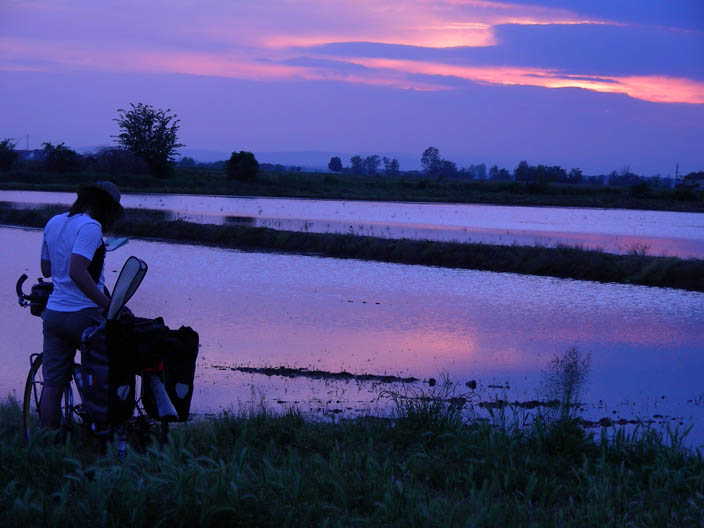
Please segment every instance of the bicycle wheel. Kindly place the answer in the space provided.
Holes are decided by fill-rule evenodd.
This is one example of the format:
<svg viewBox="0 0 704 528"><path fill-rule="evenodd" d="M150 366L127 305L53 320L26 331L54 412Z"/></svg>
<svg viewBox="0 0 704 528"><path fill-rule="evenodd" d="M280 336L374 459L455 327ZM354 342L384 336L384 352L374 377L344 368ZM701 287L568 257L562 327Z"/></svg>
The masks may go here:
<svg viewBox="0 0 704 528"><path fill-rule="evenodd" d="M30 358L30 367L25 386L23 402L23 420L25 439L29 440L39 426L40 422L39 417L39 405L43 386L42 363L42 354L33 354ZM73 389L70 382L64 392L61 402L61 414L62 428L74 421L72 417L74 410Z"/></svg>

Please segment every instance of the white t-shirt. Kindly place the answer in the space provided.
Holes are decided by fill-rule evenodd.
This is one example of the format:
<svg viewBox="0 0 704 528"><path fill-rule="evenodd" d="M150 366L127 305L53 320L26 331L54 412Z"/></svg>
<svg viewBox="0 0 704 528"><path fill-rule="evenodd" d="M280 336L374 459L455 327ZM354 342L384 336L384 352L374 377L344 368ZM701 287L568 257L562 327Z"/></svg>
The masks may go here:
<svg viewBox="0 0 704 528"><path fill-rule="evenodd" d="M69 217L67 212L50 218L44 229L44 235L41 253L41 259L51 261L51 270L54 289L47 303L47 309L64 312L72 312L87 308L94 308L98 306L81 292L69 275L71 255L75 253L91 260L103 241L101 224L86 214L77 214ZM103 291L104 279L104 273L101 269L100 279L97 285L99 290Z"/></svg>

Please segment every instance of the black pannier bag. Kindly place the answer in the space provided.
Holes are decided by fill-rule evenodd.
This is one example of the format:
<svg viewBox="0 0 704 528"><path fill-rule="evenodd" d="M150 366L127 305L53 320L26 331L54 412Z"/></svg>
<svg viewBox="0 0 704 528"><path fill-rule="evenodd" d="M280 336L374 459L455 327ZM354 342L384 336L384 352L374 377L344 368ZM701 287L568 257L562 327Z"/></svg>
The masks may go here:
<svg viewBox="0 0 704 528"><path fill-rule="evenodd" d="M53 283L49 282L44 282L42 278L39 278L37 283L32 286L29 298L30 304L30 311L32 315L40 316L46 308L49 297L53 291Z"/></svg>
<svg viewBox="0 0 704 528"><path fill-rule="evenodd" d="M142 369L161 377L168 396L178 415L176 421L183 422L188 419L194 386L194 379L199 343L199 335L192 328L183 326L176 330L169 329L164 323L163 319L160 317L155 319L136 318L133 329L135 344ZM150 384L143 379L143 402L146 413L158 420L158 412L154 396Z"/></svg>
<svg viewBox="0 0 704 528"><path fill-rule="evenodd" d="M164 323L162 318L150 319L135 317L128 317L124 319L110 319L98 326L87 329L84 333L82 343L82 365L84 385L84 401L89 419L99 425L118 425L131 418L135 404L135 375L147 371L162 378L168 396L177 412L177 421L184 422L189 417L198 347L199 335L189 327L182 327L177 330L170 330ZM151 388L147 380L142 379L143 403L148 414L155 419L159 418Z"/></svg>
<svg viewBox="0 0 704 528"><path fill-rule="evenodd" d="M98 426L110 426L122 424L132 416L135 405L135 377L138 364L134 348L131 344L132 336L131 326L116 320L108 320L99 325L86 329L83 334L81 349L81 357L84 405L89 419Z"/></svg>

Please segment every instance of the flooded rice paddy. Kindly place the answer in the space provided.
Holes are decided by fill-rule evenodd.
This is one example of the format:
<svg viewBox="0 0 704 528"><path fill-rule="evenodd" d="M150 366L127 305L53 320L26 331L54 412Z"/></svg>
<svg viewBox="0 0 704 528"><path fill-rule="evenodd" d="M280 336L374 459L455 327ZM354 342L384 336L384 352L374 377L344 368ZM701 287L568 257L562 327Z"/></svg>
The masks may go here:
<svg viewBox="0 0 704 528"><path fill-rule="evenodd" d="M704 258L704 214L675 212L582 208L536 207L426 203L403 203L273 198L257 198L189 195L133 195L122 197L125 207L163 210L172 218L204 223L224 224L229 223L285 230L334 233L348 233L389 238L427 239L441 241L478 242L507 245L513 244L555 246L561 244L597 248L616 253L643 252L653 255ZM71 203L76 196L72 193L13 191L0 191L0 201L22 204L57 203Z"/></svg>
<svg viewBox="0 0 704 528"><path fill-rule="evenodd" d="M657 427L694 426L689 439L696 445L704 445L704 293L495 273L300 256L255 253L155 242L131 241L128 246L108 255L106 267L107 282L112 285L123 262L133 253L149 263L147 278L129 305L136 314L149 317L163 316L168 326L190 325L200 333L201 341L193 408L202 414L262 404L275 411L296 407L310 416L328 417L389 414L393 407L391 393L430 391L447 374L479 414L498 399L522 403L526 413L545 397L540 387L551 359L574 345L591 357L591 366L582 397L584 418L596 422L643 420ZM30 354L41 349L41 321L16 305L13 288L21 272L37 277L41 231L0 227L0 279L5 286L0 311L0 331L4 339L0 394L21 394Z"/></svg>

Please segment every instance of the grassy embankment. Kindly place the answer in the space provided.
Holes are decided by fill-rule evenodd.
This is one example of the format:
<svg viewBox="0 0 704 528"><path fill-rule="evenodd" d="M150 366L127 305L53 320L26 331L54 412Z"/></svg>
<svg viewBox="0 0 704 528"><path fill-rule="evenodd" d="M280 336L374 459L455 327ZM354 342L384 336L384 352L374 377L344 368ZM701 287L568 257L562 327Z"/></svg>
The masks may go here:
<svg viewBox="0 0 704 528"><path fill-rule="evenodd" d="M132 237L150 238L246 250L312 254L329 257L350 258L388 262L527 274L606 282L624 283L704 291L704 260L657 257L640 254L619 255L570 247L506 246L483 244L468 244L414 240L398 240L350 235L279 231L266 228L254 228L235 225L205 225L180 221L165 221L163 213L154 211L132 210L115 227L116 234ZM65 209L60 207L19 210L0 204L0 224L42 228L51 216Z"/></svg>
<svg viewBox="0 0 704 528"><path fill-rule="evenodd" d="M208 169L177 169L172 177L166 180L153 178L147 175L91 173L59 174L41 171L17 170L0 174L0 189L25 189L55 191L74 191L78 184L103 179L115 181L124 192L208 194L384 201L407 201L520 205L596 207L704 212L704 191L555 184L532 184L509 182L447 180L441 181L405 176L397 178L309 173L261 173L255 182L241 182L227 180L222 170Z"/></svg>
<svg viewBox="0 0 704 528"><path fill-rule="evenodd" d="M122 461L113 452L101 457L79 430L66 445L56 444L46 432L24 446L19 407L13 401L0 404L0 509L3 526L158 526L366 526L500 526L504 527L629 526L700 526L704 519L704 461L700 453L685 448L676 434L664 438L649 429L621 430L594 438L570 418L550 422L536 418L527 428L505 420L464 423L452 408L431 400L401 408L395 420L364 419L326 423L305 421L296 411L278 417L261 410L228 415L173 428L170 443L163 448L153 447L142 453L132 452Z"/></svg>

